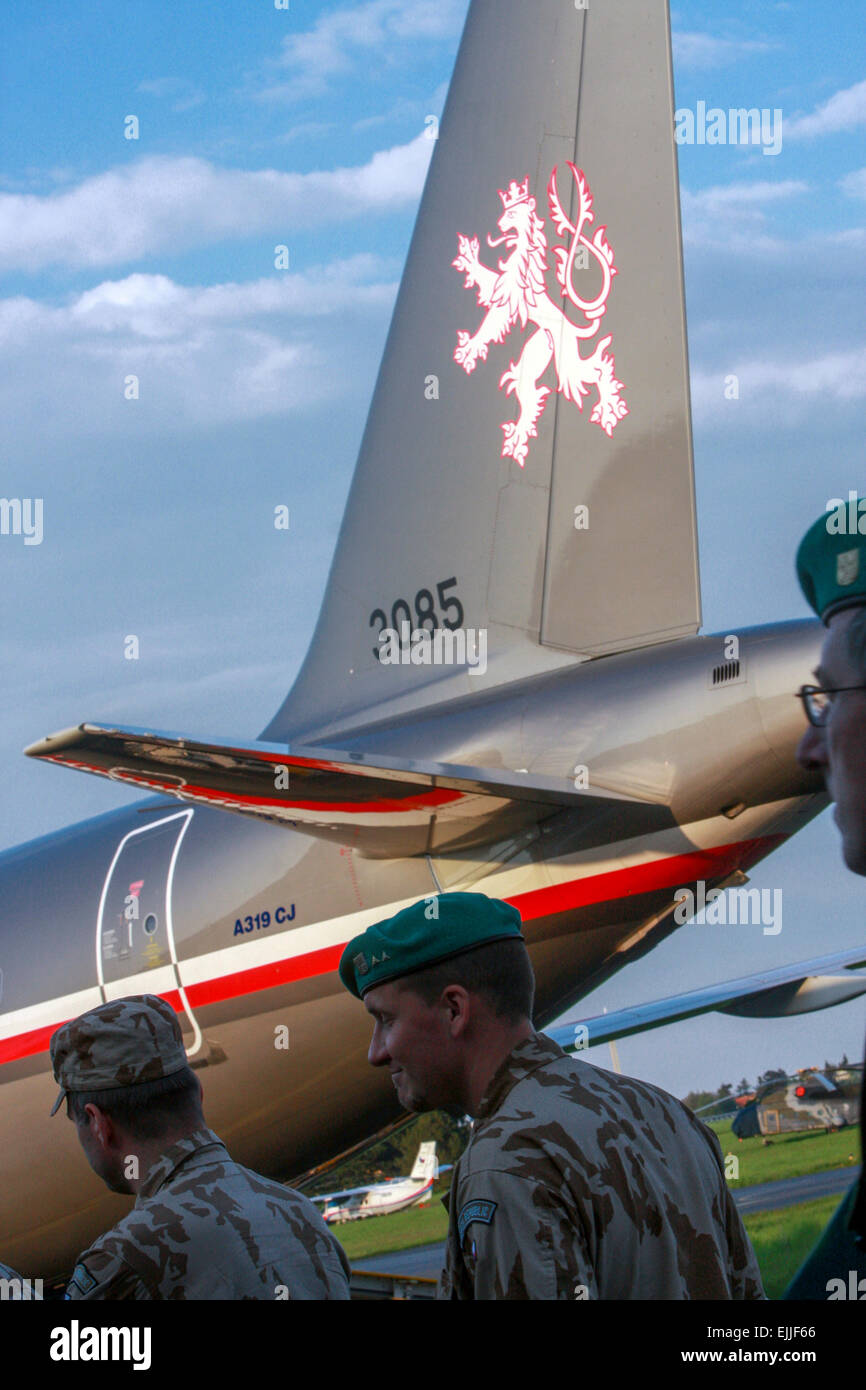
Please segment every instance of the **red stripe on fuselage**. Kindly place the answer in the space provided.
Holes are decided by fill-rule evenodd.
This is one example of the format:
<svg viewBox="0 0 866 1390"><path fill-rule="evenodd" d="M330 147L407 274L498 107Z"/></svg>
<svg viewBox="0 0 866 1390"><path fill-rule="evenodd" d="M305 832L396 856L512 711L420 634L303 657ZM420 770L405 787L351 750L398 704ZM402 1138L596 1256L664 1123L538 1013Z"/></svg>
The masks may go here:
<svg viewBox="0 0 866 1390"><path fill-rule="evenodd" d="M617 901L660 889L686 887L697 880L713 881L725 878L737 868L747 867L784 841L785 835L770 835L729 845L709 848L591 876L512 896L506 900L519 910L525 922L567 911L604 902Z"/></svg>
<svg viewBox="0 0 866 1390"><path fill-rule="evenodd" d="M185 986L185 991L191 1007L203 1006L297 981L322 975L336 970L345 945L343 943L294 957L241 971L211 980Z"/></svg>
<svg viewBox="0 0 866 1390"><path fill-rule="evenodd" d="M53 1033L71 1019L62 1017L53 1025L30 1031L5 1039L0 1039L0 1065L48 1050L49 1041ZM179 992L175 989L164 993L160 996L168 1001L176 1013L180 1014L183 1008Z"/></svg>
<svg viewBox="0 0 866 1390"><path fill-rule="evenodd" d="M685 887L701 878L709 882L722 880L735 870L749 867L785 840L784 834L772 834L723 846L713 847L604 873L584 876L572 881L511 896L505 899L519 910L524 923L605 902L617 901L662 889ZM345 942L184 987L190 1007L201 1007L336 971ZM51 1034L67 1020L61 1018L56 1024L0 1040L0 1065L47 1050ZM183 1010L178 991L168 991L163 995L179 1015Z"/></svg>

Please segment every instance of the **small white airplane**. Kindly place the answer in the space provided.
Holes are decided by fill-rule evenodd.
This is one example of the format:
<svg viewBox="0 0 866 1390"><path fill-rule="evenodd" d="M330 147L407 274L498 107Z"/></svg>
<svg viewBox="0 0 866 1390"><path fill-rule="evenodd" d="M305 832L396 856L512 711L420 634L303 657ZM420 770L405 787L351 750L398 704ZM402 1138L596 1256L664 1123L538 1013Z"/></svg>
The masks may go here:
<svg viewBox="0 0 866 1390"><path fill-rule="evenodd" d="M344 1190L312 1197L313 1202L323 1204L323 1217L327 1224L341 1224L345 1222L398 1211L429 1202L433 1186L439 1172L436 1156L436 1141L421 1142L410 1176L393 1178L382 1183Z"/></svg>

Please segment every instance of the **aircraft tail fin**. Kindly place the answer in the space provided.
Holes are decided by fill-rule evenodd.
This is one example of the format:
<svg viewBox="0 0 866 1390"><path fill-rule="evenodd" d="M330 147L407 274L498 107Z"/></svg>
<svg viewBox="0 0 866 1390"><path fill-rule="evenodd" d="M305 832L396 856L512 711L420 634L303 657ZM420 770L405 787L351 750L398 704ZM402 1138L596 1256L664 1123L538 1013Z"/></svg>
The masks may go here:
<svg viewBox="0 0 866 1390"><path fill-rule="evenodd" d="M384 717L600 655L692 634L700 624L696 536L668 3L579 6L553 0L517 4L472 0L316 631L295 686L262 738L309 742ZM444 658L430 640L437 630L451 639Z"/></svg>
<svg viewBox="0 0 866 1390"><path fill-rule="evenodd" d="M411 1180L424 1181L433 1178L437 1175L438 1165L436 1155L437 1141L427 1141L421 1143L410 1176Z"/></svg>

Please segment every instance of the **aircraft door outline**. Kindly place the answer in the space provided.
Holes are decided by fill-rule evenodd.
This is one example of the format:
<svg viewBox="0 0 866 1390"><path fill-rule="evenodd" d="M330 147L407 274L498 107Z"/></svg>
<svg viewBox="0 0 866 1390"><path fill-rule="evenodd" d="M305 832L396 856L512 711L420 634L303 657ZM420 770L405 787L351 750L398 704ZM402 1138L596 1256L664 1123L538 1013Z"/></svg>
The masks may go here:
<svg viewBox="0 0 866 1390"><path fill-rule="evenodd" d="M113 987L154 971L152 993L177 992L193 1037L186 1054L190 1059L201 1050L203 1037L182 983L173 927L172 908L173 879L181 845L195 810L191 808L170 814L126 833L117 845L102 888L97 915L95 951L98 987L103 1001L123 996ZM128 873L117 871L122 857L127 861ZM179 822L173 836L163 828ZM150 837L150 842L142 846L141 837ZM134 861L128 848L133 840ZM128 875L132 875L126 888L122 887Z"/></svg>

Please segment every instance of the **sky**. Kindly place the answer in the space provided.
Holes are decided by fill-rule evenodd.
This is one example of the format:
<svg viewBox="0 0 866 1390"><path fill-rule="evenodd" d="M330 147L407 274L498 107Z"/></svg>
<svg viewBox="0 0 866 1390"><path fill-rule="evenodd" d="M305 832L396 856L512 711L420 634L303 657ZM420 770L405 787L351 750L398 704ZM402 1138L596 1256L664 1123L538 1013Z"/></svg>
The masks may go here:
<svg viewBox="0 0 866 1390"><path fill-rule="evenodd" d="M45 0L4 14L0 78L0 393L2 497L43 499L42 543L0 534L1 849L136 799L119 787L22 758L21 748L50 732L92 718L214 736L256 737L282 700L302 660L316 619L429 158L425 119L442 112L467 0L365 0L352 4L259 0L178 6L163 0ZM781 113L780 148L708 143L679 146L704 631L730 631L808 614L792 569L797 541L830 499L862 487L866 405L866 56L860 0L824 5L735 0L723 6L687 0L672 7L677 110L748 107ZM865 887L842 867L835 829L827 812L752 872L751 885L784 891L784 927L776 937L753 927L687 927L582 1003L588 1015L864 942ZM858 1001L802 1020L748 1021L708 1016L618 1044L622 1068L680 1093L763 1072L861 1056L866 1007ZM290 506L290 531L274 530L276 505ZM139 636L140 659L123 659L126 635ZM275 271L274 246L288 247L289 269ZM128 376L139 377L139 399L124 396ZM731 373L739 379L738 399L724 395ZM608 1066L606 1048L587 1055Z"/></svg>

